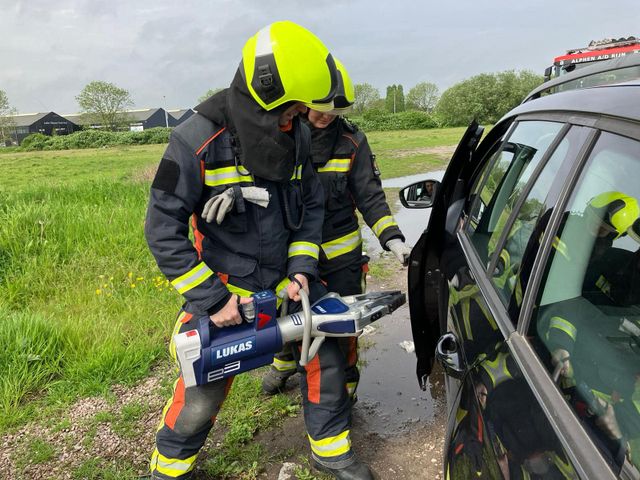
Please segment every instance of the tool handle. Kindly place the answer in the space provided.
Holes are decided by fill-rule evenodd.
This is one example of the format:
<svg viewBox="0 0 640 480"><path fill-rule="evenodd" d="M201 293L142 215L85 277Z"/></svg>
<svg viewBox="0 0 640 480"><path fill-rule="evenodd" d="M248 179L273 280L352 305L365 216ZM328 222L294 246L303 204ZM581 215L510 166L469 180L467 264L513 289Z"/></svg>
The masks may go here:
<svg viewBox="0 0 640 480"><path fill-rule="evenodd" d="M302 289L298 292L301 298L303 326L303 332L302 345L300 355L300 365L305 367L308 363L310 358L313 358L319 347L322 342L321 340L318 344L314 339L313 355L310 355L311 343L312 319L312 315L310 303L307 293Z"/></svg>
<svg viewBox="0 0 640 480"><path fill-rule="evenodd" d="M240 301L241 296L237 295L237 302L238 310L243 321L247 323L253 323L255 319L256 314L256 310L255 299L250 303L241 304Z"/></svg>

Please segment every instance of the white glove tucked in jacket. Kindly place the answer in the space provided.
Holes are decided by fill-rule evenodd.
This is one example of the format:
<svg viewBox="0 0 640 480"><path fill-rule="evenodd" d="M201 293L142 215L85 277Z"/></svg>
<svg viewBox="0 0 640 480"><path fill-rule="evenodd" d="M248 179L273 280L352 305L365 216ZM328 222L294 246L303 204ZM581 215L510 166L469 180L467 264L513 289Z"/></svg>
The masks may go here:
<svg viewBox="0 0 640 480"><path fill-rule="evenodd" d="M227 214L233 207L237 200L248 201L265 208L268 206L270 200L268 191L264 188L258 187L241 187L239 188L230 188L208 200L203 209L202 218L211 223L215 218L216 224L221 224ZM239 195L239 199L236 198Z"/></svg>

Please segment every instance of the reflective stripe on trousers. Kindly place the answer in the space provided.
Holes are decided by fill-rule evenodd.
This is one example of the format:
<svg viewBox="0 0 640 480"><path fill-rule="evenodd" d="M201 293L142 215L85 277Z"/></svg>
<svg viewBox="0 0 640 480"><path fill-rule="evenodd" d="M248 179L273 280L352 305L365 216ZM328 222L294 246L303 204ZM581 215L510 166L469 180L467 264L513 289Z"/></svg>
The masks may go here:
<svg viewBox="0 0 640 480"><path fill-rule="evenodd" d="M193 470L198 454L192 456L186 459L181 460L168 458L159 453L156 447L152 455L150 469L153 472L158 472L172 478L177 478L190 472Z"/></svg>
<svg viewBox="0 0 640 480"><path fill-rule="evenodd" d="M350 430L346 430L338 435L324 438L319 440L314 440L309 434L308 436L311 448L314 454L322 459L328 460L330 461L332 457L336 457L348 453L351 449Z"/></svg>

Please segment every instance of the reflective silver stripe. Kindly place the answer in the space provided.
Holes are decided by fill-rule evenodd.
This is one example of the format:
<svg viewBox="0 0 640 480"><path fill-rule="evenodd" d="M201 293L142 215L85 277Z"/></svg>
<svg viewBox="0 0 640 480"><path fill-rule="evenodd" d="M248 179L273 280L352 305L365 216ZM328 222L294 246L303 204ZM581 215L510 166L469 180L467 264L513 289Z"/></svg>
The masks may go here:
<svg viewBox="0 0 640 480"><path fill-rule="evenodd" d="M385 216L381 218L371 227L375 235L379 238L383 231L392 226L397 226L397 224L394 220L392 216Z"/></svg>
<svg viewBox="0 0 640 480"><path fill-rule="evenodd" d="M313 452L317 455L323 457L332 457L341 455L350 451L351 447L350 434L349 436L350 431L347 430L336 436L326 438L319 440L315 440L309 436L310 445Z"/></svg>
<svg viewBox="0 0 640 480"><path fill-rule="evenodd" d="M269 25L260 30L257 34L255 55L257 56L268 55L273 53L272 45L270 35L270 30L271 26Z"/></svg>
<svg viewBox="0 0 640 480"><path fill-rule="evenodd" d="M203 261L195 267L183 275L170 282L176 290L181 294L186 292L199 285L212 275L214 273Z"/></svg>
<svg viewBox="0 0 640 480"><path fill-rule="evenodd" d="M167 457L159 453L157 449L155 449L152 455L151 464L151 470L152 472L156 471L172 478L179 477L191 471L194 468L198 453L186 459L175 459Z"/></svg>
<svg viewBox="0 0 640 480"><path fill-rule="evenodd" d="M322 244L321 246L327 258L328 259L332 259L344 254L352 251L359 247L362 242L359 228L358 230L339 238Z"/></svg>
<svg viewBox="0 0 640 480"><path fill-rule="evenodd" d="M331 159L322 167L318 168L318 173L331 172L349 172L351 164L351 158L347 158L345 159Z"/></svg>
<svg viewBox="0 0 640 480"><path fill-rule="evenodd" d="M205 170L205 184L208 186L217 186L243 182L253 182L253 179L249 172L241 166L237 168L233 166L231 167L227 167L208 170Z"/></svg>
<svg viewBox="0 0 640 480"><path fill-rule="evenodd" d="M307 255L312 257L317 260L319 256L319 246L315 244L308 242L294 242L289 246L288 253L289 258L294 256L301 255Z"/></svg>
<svg viewBox="0 0 640 480"><path fill-rule="evenodd" d="M550 321L549 329L554 328L562 331L568 335L572 340L576 341L577 330L571 323L564 319L560 317L552 317Z"/></svg>
<svg viewBox="0 0 640 480"><path fill-rule="evenodd" d="M296 368L296 362L293 360L289 361L285 361L281 360L276 357L275 356L273 361L272 366L279 371L286 371L295 370Z"/></svg>

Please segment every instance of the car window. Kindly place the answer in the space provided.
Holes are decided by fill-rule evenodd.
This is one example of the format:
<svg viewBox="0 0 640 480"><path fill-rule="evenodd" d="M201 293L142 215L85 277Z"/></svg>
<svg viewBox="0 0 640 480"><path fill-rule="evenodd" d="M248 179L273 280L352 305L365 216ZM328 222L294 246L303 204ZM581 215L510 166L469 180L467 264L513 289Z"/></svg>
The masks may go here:
<svg viewBox="0 0 640 480"><path fill-rule="evenodd" d="M525 121L518 124L508 139L492 159L490 169L470 214L467 230L480 257L488 266L490 256L494 251L505 224L521 192L549 146L563 126L561 123L540 121Z"/></svg>
<svg viewBox="0 0 640 480"><path fill-rule="evenodd" d="M567 158L575 158L586 139L587 131L584 127L573 127L559 143L530 189L515 218L498 256L492 276L492 280L505 306L510 306L509 310L513 321L516 323L523 296L523 287L529 275L522 276L523 262L526 252L532 254L531 261L538 250L540 237L539 222L545 211L545 201ZM511 195L518 195L524 185L520 181L518 186ZM532 261L525 263L524 270L530 269ZM552 210L548 209L545 216L547 222Z"/></svg>
<svg viewBox="0 0 640 480"><path fill-rule="evenodd" d="M561 219L558 233L553 237L551 253L545 269L530 325L528 334L556 384L612 465L621 466L626 459L640 467L640 228L638 200L640 196L640 142L609 133L603 133L598 140Z"/></svg>

